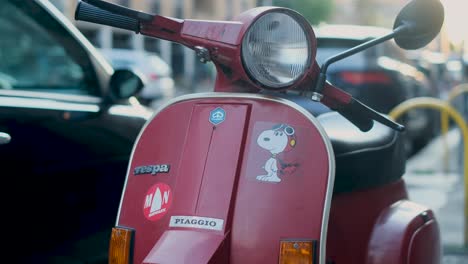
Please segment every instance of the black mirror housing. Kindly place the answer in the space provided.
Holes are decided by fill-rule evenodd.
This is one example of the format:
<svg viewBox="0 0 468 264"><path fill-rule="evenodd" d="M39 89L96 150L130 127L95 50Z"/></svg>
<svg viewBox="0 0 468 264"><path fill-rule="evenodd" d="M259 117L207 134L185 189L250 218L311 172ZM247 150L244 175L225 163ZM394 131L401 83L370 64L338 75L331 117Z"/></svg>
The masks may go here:
<svg viewBox="0 0 468 264"><path fill-rule="evenodd" d="M396 19L393 28L394 30L402 26L407 27L395 36L395 41L400 48L411 50L422 48L433 40L439 33L444 21L444 10L443 6L439 0L414 0L409 3L401 10Z"/></svg>
<svg viewBox="0 0 468 264"><path fill-rule="evenodd" d="M133 71L125 69L120 69L115 71L113 75L112 75L109 83L110 89L110 97L114 100L126 99L138 93L144 87L144 82L142 78L137 74Z"/></svg>

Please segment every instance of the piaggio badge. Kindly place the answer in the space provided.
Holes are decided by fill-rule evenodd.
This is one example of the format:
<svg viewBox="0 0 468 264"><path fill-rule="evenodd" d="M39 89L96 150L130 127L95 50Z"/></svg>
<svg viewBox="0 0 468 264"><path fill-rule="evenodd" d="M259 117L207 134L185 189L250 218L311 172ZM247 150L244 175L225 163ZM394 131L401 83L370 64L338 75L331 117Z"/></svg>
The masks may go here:
<svg viewBox="0 0 468 264"><path fill-rule="evenodd" d="M201 229L216 230L221 231L223 227L224 223L224 219L211 218L207 217L191 216L171 216L169 227L173 227L196 228Z"/></svg>
<svg viewBox="0 0 468 264"><path fill-rule="evenodd" d="M134 175L138 175L147 174L155 175L158 173L168 173L170 170L170 165L168 164L162 164L158 165L154 165L140 166L135 168L134 171Z"/></svg>
<svg viewBox="0 0 468 264"><path fill-rule="evenodd" d="M217 108L213 110L210 112L210 116L209 120L213 125L217 125L221 123L225 120L226 116L226 114L225 110L220 107L217 107Z"/></svg>

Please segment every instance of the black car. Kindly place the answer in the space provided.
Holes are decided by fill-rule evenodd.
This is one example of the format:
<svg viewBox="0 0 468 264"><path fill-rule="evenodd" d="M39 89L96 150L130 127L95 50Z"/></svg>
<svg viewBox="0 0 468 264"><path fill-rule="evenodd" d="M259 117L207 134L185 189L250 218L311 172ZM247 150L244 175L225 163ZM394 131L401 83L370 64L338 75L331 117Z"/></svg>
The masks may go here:
<svg viewBox="0 0 468 264"><path fill-rule="evenodd" d="M115 220L131 151L140 130L152 112L139 104L132 96L142 87L141 79L132 72L123 70L115 71L72 24L50 3L44 0L0 1L0 144L1 174L4 188L2 214L6 243L15 253L15 263L50 263L54 258L57 263L69 263L78 260L89 263L106 256L110 230Z"/></svg>
<svg viewBox="0 0 468 264"><path fill-rule="evenodd" d="M328 78L332 83L348 92L356 98L379 112L387 114L399 104L408 99L423 96L434 97L435 93L431 88L429 80L422 71L413 66L401 49L397 47L394 41L389 41L349 57L330 66L328 72ZM350 25L323 25L316 28L318 50L317 55L317 60L320 66L327 58L363 43L373 38L390 33L388 29L377 27ZM417 109L407 113L402 121L407 127L406 135L409 139L407 146L409 153L415 152L424 146L434 136L435 128L433 113L429 110Z"/></svg>

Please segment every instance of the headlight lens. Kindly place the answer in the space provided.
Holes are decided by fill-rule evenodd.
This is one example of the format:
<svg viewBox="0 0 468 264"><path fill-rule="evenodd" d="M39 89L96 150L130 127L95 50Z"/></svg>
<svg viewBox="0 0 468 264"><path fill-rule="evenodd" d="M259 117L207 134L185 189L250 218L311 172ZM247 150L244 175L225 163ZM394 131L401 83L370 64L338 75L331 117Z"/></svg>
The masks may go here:
<svg viewBox="0 0 468 264"><path fill-rule="evenodd" d="M244 66L251 78L258 82L266 88L283 88L291 85L301 78L310 65L311 58L309 38L307 33L303 26L295 19L296 15L291 12L282 11L284 12L271 12L264 15L255 21L249 28L244 37L242 44L242 58Z"/></svg>

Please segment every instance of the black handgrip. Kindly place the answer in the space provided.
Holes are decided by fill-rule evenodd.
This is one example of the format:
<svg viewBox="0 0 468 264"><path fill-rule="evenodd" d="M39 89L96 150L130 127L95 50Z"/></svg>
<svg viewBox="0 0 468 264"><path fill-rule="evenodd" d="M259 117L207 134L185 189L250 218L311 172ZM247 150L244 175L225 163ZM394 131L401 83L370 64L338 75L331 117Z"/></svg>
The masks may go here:
<svg viewBox="0 0 468 264"><path fill-rule="evenodd" d="M352 101L348 104L335 110L338 112L352 123L362 131L365 132L369 131L373 127L374 123L374 121L366 115L363 112L362 106L364 106L358 101L354 99L352 99Z"/></svg>
<svg viewBox="0 0 468 264"><path fill-rule="evenodd" d="M108 11L104 10L82 1L80 1L77 6L75 13L75 19L99 24L106 25L114 27L133 31L137 33L141 32L140 31L140 23L137 19L125 16L112 13Z"/></svg>
<svg viewBox="0 0 468 264"><path fill-rule="evenodd" d="M350 103L336 110L343 116L359 128L361 131L366 132L373 128L373 120L377 121L380 123L400 132L405 130L404 126L395 122L391 120L385 116L375 111L359 101L353 98L352 98Z"/></svg>

